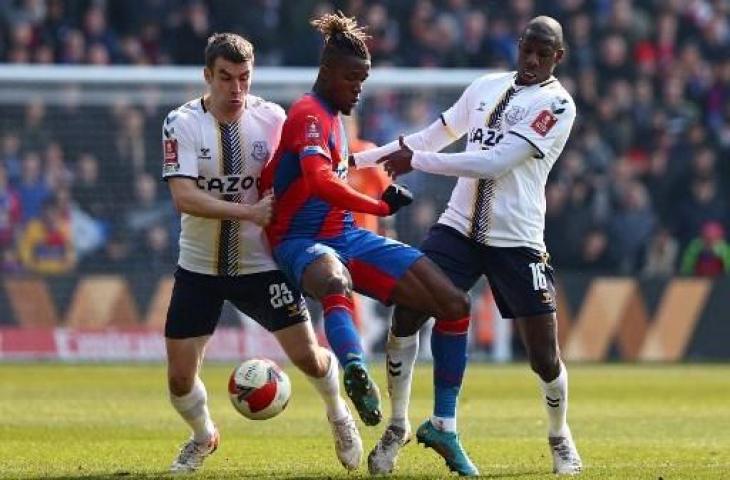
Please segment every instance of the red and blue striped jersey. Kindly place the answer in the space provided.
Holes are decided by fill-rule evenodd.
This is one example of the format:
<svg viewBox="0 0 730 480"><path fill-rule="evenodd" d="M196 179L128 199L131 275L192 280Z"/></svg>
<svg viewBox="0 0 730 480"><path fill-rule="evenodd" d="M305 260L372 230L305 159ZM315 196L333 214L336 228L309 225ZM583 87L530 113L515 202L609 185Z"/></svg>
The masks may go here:
<svg viewBox="0 0 730 480"><path fill-rule="evenodd" d="M346 134L339 114L313 92L297 100L290 108L284 125L278 150L262 171L261 184L262 191L272 189L275 196L275 217L266 229L271 245L275 246L283 240L291 238L329 238L339 235L355 225L350 211L335 205L323 199L314 180L315 174L329 174L323 170L328 168L342 183L346 182L349 152Z"/></svg>

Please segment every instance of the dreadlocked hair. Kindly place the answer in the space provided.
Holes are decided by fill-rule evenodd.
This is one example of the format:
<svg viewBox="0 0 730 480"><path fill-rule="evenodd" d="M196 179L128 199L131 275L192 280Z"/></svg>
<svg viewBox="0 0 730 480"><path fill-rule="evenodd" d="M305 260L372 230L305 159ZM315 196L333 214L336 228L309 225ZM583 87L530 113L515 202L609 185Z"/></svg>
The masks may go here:
<svg viewBox="0 0 730 480"><path fill-rule="evenodd" d="M371 38L366 32L364 27L359 27L355 18L346 16L340 11L334 14L328 13L324 14L310 22L319 32L323 34L325 42L321 57L321 64L331 56L337 54L344 54L355 55L360 58L366 59L370 59L370 54L365 41Z"/></svg>

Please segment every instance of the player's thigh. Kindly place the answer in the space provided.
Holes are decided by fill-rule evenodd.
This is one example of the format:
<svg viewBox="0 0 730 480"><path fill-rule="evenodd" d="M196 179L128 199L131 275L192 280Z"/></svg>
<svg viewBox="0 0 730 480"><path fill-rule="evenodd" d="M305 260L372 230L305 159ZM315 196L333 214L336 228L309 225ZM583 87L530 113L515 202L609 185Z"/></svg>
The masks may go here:
<svg viewBox="0 0 730 480"><path fill-rule="evenodd" d="M477 244L454 229L443 224L435 224L429 231L420 248L426 256L438 266L454 285L467 292L471 289L483 273L481 266L482 261L480 249Z"/></svg>
<svg viewBox="0 0 730 480"><path fill-rule="evenodd" d="M309 239L297 239L284 241L274 249L274 256L277 263L286 276L303 291L315 298L320 299L332 289L332 283L335 287L342 284L346 286L351 285L351 279L336 248L327 244Z"/></svg>
<svg viewBox="0 0 730 480"><path fill-rule="evenodd" d="M554 277L553 268L549 265L546 254L537 250L526 247L484 247L484 263L487 277L501 315L506 318L523 318L536 317L556 312Z"/></svg>
<svg viewBox="0 0 730 480"><path fill-rule="evenodd" d="M423 310L428 304L428 313L443 320L458 319L468 314L468 298L465 293L474 285L480 275L478 252L470 240L451 228L446 226L437 224L431 228L421 247L426 258L415 263L397 286L394 301L399 304Z"/></svg>
<svg viewBox="0 0 730 480"><path fill-rule="evenodd" d="M372 298L379 300L384 303L390 303L396 286L413 264L423 257L422 252L410 246L389 238L383 237L363 229L356 229L347 234L348 243L347 248L347 267L352 277L355 290Z"/></svg>
<svg viewBox="0 0 730 480"><path fill-rule="evenodd" d="M274 335L292 363L307 375L319 378L325 375L328 367L329 357L318 344L311 322L303 322L275 331Z"/></svg>
<svg viewBox="0 0 730 480"><path fill-rule="evenodd" d="M268 331L275 332L300 323L309 321L309 317L304 298L294 284L279 270L272 270L263 272L241 276L228 286L226 293L226 299Z"/></svg>
<svg viewBox="0 0 730 480"><path fill-rule="evenodd" d="M335 252L332 252L323 254L318 257L305 268L302 277L302 289L318 300L322 300L327 294L350 294L353 287L353 282L350 273L343 263L340 256Z"/></svg>
<svg viewBox="0 0 730 480"><path fill-rule="evenodd" d="M174 275L174 283L165 326L165 337L169 339L184 339L212 335L218 323L224 299L221 293L221 278L195 273L178 267Z"/></svg>

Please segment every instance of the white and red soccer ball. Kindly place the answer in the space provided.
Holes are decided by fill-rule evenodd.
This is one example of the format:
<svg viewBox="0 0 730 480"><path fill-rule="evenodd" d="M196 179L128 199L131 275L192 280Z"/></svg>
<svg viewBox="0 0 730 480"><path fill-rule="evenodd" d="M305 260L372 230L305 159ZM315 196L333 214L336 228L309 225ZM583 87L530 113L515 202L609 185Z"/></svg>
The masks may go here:
<svg viewBox="0 0 730 480"><path fill-rule="evenodd" d="M275 416L285 409L288 403L291 392L291 386L289 378L273 360L255 358L243 362L235 368L231 374L228 385L228 389L231 401L235 409L244 416L250 419L257 420L267 419Z"/></svg>

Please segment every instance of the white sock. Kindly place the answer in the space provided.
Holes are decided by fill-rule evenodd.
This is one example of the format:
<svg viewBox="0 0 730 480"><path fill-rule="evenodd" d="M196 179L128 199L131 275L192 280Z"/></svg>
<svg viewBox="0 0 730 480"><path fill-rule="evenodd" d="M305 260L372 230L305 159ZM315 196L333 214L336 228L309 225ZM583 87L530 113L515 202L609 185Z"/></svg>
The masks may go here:
<svg viewBox="0 0 730 480"><path fill-rule="evenodd" d="M390 424L405 428L408 423L408 412L414 364L418 353L419 343L419 333L405 337L396 337L389 331L386 347L386 362L388 389L391 406L391 417Z"/></svg>
<svg viewBox="0 0 730 480"><path fill-rule="evenodd" d="M566 421L568 402L568 378L567 371L562 361L560 365L561 370L557 378L547 383L538 377L539 382L543 392L546 410L548 415L548 432L549 436L554 437L566 436L569 432Z"/></svg>
<svg viewBox="0 0 730 480"><path fill-rule="evenodd" d="M197 376L192 389L188 394L179 397L170 393L170 400L173 406L185 421L189 424L193 431L193 439L198 443L204 443L208 441L214 433L215 427L210 416L207 404L207 393L204 385L198 376Z"/></svg>
<svg viewBox="0 0 730 480"><path fill-rule="evenodd" d="M457 426L456 417L441 417L433 415L429 418L431 423L438 431L453 432L457 432Z"/></svg>
<svg viewBox="0 0 730 480"><path fill-rule="evenodd" d="M344 418L348 413L347 407L339 392L339 372L337 359L333 353L326 349L322 349L327 352L330 361L328 369L326 373L323 377L319 378L307 376L308 379L318 392L325 403L328 418L334 421Z"/></svg>

